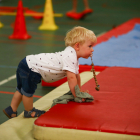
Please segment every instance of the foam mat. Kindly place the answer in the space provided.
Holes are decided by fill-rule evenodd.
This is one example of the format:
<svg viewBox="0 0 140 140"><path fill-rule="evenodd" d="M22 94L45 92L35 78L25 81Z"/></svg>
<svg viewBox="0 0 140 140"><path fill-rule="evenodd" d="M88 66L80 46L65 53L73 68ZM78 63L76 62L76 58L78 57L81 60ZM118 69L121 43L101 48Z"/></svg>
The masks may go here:
<svg viewBox="0 0 140 140"><path fill-rule="evenodd" d="M66 131L74 131L70 134L80 140L87 137L87 139L92 139L96 131L98 138L97 139L109 139L106 135L111 134L110 137L114 137L114 139L140 139L140 111L139 113L140 104L139 100L140 96L140 91L139 87L140 79L140 69L136 68L115 67L111 67L106 69L97 76L98 82L101 87L100 91L95 91L95 84L94 79L89 80L88 82L83 85L83 89L88 89L90 94L94 96L95 101L91 103L80 103L70 102L67 104L59 104L53 107L47 112L43 115L38 118L34 123L34 130L33 128L34 137L38 139L54 139L54 135L58 135L58 139L70 139L65 137L66 134L61 134ZM81 139L81 136L84 130L84 135ZM105 132L104 138L102 136ZM49 131L54 130L51 132ZM101 133L101 137L100 136Z"/></svg>

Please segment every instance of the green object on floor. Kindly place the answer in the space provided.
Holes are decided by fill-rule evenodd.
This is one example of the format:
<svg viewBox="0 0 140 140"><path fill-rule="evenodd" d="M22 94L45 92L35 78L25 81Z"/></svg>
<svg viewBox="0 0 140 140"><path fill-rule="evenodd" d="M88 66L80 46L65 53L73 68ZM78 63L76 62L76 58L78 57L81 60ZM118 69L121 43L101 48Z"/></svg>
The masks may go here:
<svg viewBox="0 0 140 140"><path fill-rule="evenodd" d="M57 104L66 104L70 101L79 102L77 103L82 103L83 102L82 99L85 99L84 103L85 102L92 102L94 100L93 96L92 96L86 92L80 92L79 86L77 84L75 87L75 91L76 97L74 97L72 93L70 92L72 91L70 91L63 95L53 100L53 103L51 107L52 107Z"/></svg>

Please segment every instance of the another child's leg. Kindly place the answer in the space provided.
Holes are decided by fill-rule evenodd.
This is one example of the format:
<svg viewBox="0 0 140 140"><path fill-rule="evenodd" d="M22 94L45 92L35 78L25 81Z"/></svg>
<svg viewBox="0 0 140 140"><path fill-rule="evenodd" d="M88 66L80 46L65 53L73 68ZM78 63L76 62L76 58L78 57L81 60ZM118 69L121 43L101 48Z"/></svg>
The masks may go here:
<svg viewBox="0 0 140 140"><path fill-rule="evenodd" d="M77 13L77 2L78 4L77 0L73 0L72 10L68 11L66 14L66 16L74 19L77 20L81 19L84 15L83 13Z"/></svg>
<svg viewBox="0 0 140 140"><path fill-rule="evenodd" d="M89 7L88 0L83 0L85 8L85 10L87 9L91 9Z"/></svg>
<svg viewBox="0 0 140 140"><path fill-rule="evenodd" d="M83 0L85 8L86 9L82 12L86 15L92 13L93 11L94 10L90 9L88 2L88 0Z"/></svg>
<svg viewBox="0 0 140 140"><path fill-rule="evenodd" d="M72 0L72 10L68 11L69 12L76 13L77 11L77 0Z"/></svg>
<svg viewBox="0 0 140 140"><path fill-rule="evenodd" d="M78 11L77 10L77 0L73 0L73 6L71 7L73 7L71 11L74 12Z"/></svg>

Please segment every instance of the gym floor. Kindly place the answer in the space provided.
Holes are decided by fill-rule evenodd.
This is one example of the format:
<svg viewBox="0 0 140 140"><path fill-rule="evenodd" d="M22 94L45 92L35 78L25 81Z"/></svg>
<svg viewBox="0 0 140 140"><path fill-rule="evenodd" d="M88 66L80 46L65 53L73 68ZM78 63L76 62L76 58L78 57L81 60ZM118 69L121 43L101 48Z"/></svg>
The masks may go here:
<svg viewBox="0 0 140 140"><path fill-rule="evenodd" d="M13 32L13 28L12 26L15 20L15 16L4 15L4 16L0 15L0 21L4 26L0 30L0 124L1 124L9 119L4 115L2 111L5 107L9 106L12 98L15 91L16 85L16 79L15 75L17 66L20 60L26 56L32 54L44 53L44 52L48 53L52 52L61 51L65 48L64 42L64 38L67 31L75 26L82 26L94 31L94 33L98 36L125 22L131 19L136 17L140 17L140 11L139 4L140 6L140 1L136 0L109 0L103 1L105 0L99 0L95 1L93 0L89 0L90 8L94 9L94 13L86 17L82 20L74 20L66 17L65 14L67 11L71 10L72 6L72 0L52 0L53 5L53 9L55 13L62 13L64 17L55 17L55 22L59 29L54 31L42 30L38 30L38 28L41 24L43 20L37 20L32 17L25 17L26 23L27 32L32 38L27 40L23 40L7 39ZM44 12L45 0L39 0L41 1L33 0L23 0L23 6L35 11L40 12ZM40 83L35 93L34 102L55 88L56 87L42 87ZM11 0L13 1L5 0L0 0L0 7L16 7L18 3L18 0ZM78 12L80 12L84 9L83 0L78 0ZM20 114L24 109L22 102L18 109L18 114Z"/></svg>

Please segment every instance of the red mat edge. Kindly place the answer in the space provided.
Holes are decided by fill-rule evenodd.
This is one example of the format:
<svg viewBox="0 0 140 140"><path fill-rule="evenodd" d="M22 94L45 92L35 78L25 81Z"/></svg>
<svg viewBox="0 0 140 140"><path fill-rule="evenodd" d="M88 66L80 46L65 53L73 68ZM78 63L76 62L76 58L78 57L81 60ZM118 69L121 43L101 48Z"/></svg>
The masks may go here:
<svg viewBox="0 0 140 140"><path fill-rule="evenodd" d="M64 78L58 81L52 83L48 83L42 80L42 86L48 86L53 87L57 87L66 82L67 81L67 77ZM89 71L89 73L92 67L89 65L79 65L79 73L86 72L84 71ZM95 71L99 71L100 72L106 69L107 68L109 67L105 66L94 66Z"/></svg>

